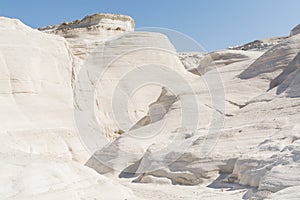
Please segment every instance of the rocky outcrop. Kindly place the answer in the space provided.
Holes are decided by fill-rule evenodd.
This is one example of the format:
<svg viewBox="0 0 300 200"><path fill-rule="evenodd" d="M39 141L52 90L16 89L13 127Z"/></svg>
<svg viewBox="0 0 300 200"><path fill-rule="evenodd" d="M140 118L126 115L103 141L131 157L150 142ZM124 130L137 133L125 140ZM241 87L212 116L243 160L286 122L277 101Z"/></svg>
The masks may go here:
<svg viewBox="0 0 300 200"><path fill-rule="evenodd" d="M258 59L249 67L238 76L243 79L247 79L252 78L259 75L264 75L268 74L277 73L278 75L278 71L283 70L294 58L300 50L300 38L299 34L289 38L283 41L277 45L268 50L267 52Z"/></svg>
<svg viewBox="0 0 300 200"><path fill-rule="evenodd" d="M214 69L238 62L249 60L251 56L248 55L250 54L254 55L255 54L259 55L261 53L259 52L246 52L238 50L224 50L222 51L217 51L209 53L180 53L179 56L183 64L187 70L194 74L199 75L203 75L207 72Z"/></svg>
<svg viewBox="0 0 300 200"><path fill-rule="evenodd" d="M232 47L227 48L229 49L232 50L236 50L253 51L265 51L271 48L272 47L277 45L284 40L288 38L289 37L273 37L275 38L270 38L258 40L253 41L246 44Z"/></svg>
<svg viewBox="0 0 300 200"><path fill-rule="evenodd" d="M40 28L39 30L46 33L54 34L59 35L63 37L67 40L72 52L75 56L81 60L83 60L101 44L104 42L117 37L127 32L132 32L135 26L134 21L131 17L123 15L107 14L95 14L93 15L87 16L81 20L76 20L72 22L65 22L61 24L57 25L48 26L44 28Z"/></svg>
<svg viewBox="0 0 300 200"><path fill-rule="evenodd" d="M197 75L199 75L198 71L197 73L197 68L198 68L200 64L202 59L205 57L206 53L202 52L180 52L179 55L179 57L181 61L186 69L188 71Z"/></svg>
<svg viewBox="0 0 300 200"><path fill-rule="evenodd" d="M292 29L290 33L290 35L291 37L300 33L300 25L298 25Z"/></svg>
<svg viewBox="0 0 300 200"><path fill-rule="evenodd" d="M48 26L44 28L40 28L39 30L48 32L52 33L53 32L57 33L60 32L65 32L65 33L70 31L74 32L74 29L78 29L83 28L88 30L97 29L97 28L101 29L114 30L133 31L135 26L134 21L131 17L123 15L111 14L95 14L93 15L87 16L85 17L81 20L76 20L72 22L65 22L59 25Z"/></svg>

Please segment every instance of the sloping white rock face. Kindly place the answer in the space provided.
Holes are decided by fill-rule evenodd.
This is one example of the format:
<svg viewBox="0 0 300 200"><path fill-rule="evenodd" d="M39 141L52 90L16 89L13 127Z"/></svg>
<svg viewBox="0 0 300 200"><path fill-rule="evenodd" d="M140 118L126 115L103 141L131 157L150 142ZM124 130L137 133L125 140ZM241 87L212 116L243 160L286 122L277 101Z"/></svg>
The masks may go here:
<svg viewBox="0 0 300 200"><path fill-rule="evenodd" d="M74 122L72 81L74 70L73 56L65 39L59 36L42 33L26 26L18 20L0 17L0 111L0 118L1 122L0 131L0 197L4 199L88 199L136 199L130 190L113 182L81 164L72 161L83 163L88 158L88 154L84 148L77 134Z"/></svg>
<svg viewBox="0 0 300 200"><path fill-rule="evenodd" d="M151 108L150 104L156 101L161 94L162 89L165 85L157 85L152 83L161 81L167 84L171 82L159 80L164 78L153 73L157 65L173 71L173 73L184 77L185 76L192 80L197 77L187 72L178 58L175 49L166 36L158 33L137 32L135 33L128 33L118 39L106 42L104 48L98 53L94 52L87 61L90 67L89 61L100 59L104 61L99 65L97 62L98 68L103 68L104 72L98 81L97 94L99 113L99 119L104 125L105 134L109 137L115 132L119 130L128 131L149 112L151 113ZM123 103L122 99L114 98L116 92L120 92L125 97L129 97L130 105L126 106L127 102ZM119 113L125 114L127 111L129 119L125 118L117 120L118 124L116 124L115 116ZM111 105L114 100L117 104L115 110L112 109ZM144 70L145 72L137 73L137 70ZM148 69L150 73L145 73ZM154 118L151 122L154 123Z"/></svg>
<svg viewBox="0 0 300 200"><path fill-rule="evenodd" d="M299 35L295 35L283 41L277 45L268 50L263 56L258 59L249 67L238 76L243 79L247 79L252 78L259 75L264 75L268 77L269 73L271 78L273 73L278 74L278 70L281 70L287 66L294 58L300 50L300 37Z"/></svg>
<svg viewBox="0 0 300 200"><path fill-rule="evenodd" d="M300 71L300 55L298 52L298 54L280 74L271 82L270 87L273 88L277 86L278 86L277 90L277 94L281 94L284 93L289 97L300 97L299 81Z"/></svg>
<svg viewBox="0 0 300 200"><path fill-rule="evenodd" d="M186 80L192 81L199 78L185 70L176 53L175 49L166 36L158 33L143 32L129 33L113 41L106 42L104 48L99 50L104 52L94 52L88 60L90 68L94 64L89 62L96 60L102 60L101 65L94 63L97 69L101 68L106 69L105 73L100 77L99 86L97 93L99 113L99 118L104 127L103 132L109 138L113 137L113 134L122 129L126 134L113 142L112 144L98 150L86 164L101 173L106 173L114 170L121 171L140 158L154 141L163 141L165 137L169 137L171 128L175 130L178 128L178 124L173 127L170 126L164 130L166 135L162 133L150 140L142 139L144 137L151 137L151 134L155 134L154 128L151 132L152 125L155 126L166 116L173 105L177 101L177 97L187 85ZM113 93L124 94L124 97L130 97L129 109L127 106L127 99L115 97ZM165 90L164 87L168 88L173 86L176 85L176 89L172 91ZM182 86L178 87L175 81L182 81ZM112 109L111 105L115 100L117 104ZM178 112L177 111L177 117L169 119L178 121ZM121 115L118 121L113 117Z"/></svg>
<svg viewBox="0 0 300 200"><path fill-rule="evenodd" d="M28 153L39 154L55 154L58 156L69 158L83 162L87 156L76 135L74 127L73 116L73 97L71 83L73 66L71 53L68 49L66 41L61 37L45 34L29 28L17 20L1 17L0 20L0 45L0 80L0 97L1 141L5 147Z"/></svg>
<svg viewBox="0 0 300 200"><path fill-rule="evenodd" d="M296 35L300 33L300 24L298 25L291 30L290 35L291 36L292 36Z"/></svg>
<svg viewBox="0 0 300 200"><path fill-rule="evenodd" d="M134 95L128 93L133 91L126 90L126 81L120 86L125 94L131 97L129 107L129 117L131 121L120 122L120 124L116 124L112 111L111 102L113 93L122 76L134 68L141 67L154 64L171 67L181 74L188 74L182 65L173 46L166 37L160 34L150 33L132 33L134 26L133 20L128 16L104 14L95 14L76 21L59 25L46 27L39 30L47 33L56 34L65 37L75 57L75 74L86 74L86 78L88 83L88 87L92 85L98 85L97 88L85 88L85 94L77 92L79 87L74 85L75 91L75 103L78 108L83 107L76 101L83 96L88 95L92 96L96 90L97 98L97 104L95 105L98 119L101 123L102 127L102 131L107 138L113 139L131 128L138 121L147 114L149 104L155 101L161 92L161 86L151 85L135 91ZM75 85L77 80L79 85L83 82L81 77L75 77L73 83Z"/></svg>
<svg viewBox="0 0 300 200"><path fill-rule="evenodd" d="M1 164L0 169L1 173L0 186L0 194L2 199L25 200L31 200L70 199L79 200L92 198L97 200L114 199L112 200L127 199L137 199L129 189L122 186L105 177L98 174L94 171L77 163L44 157L38 156L32 156L28 154L21 154L17 152L11 152L11 154L3 155L2 153L0 158Z"/></svg>
<svg viewBox="0 0 300 200"><path fill-rule="evenodd" d="M286 189L280 191L276 193L271 195L267 198L265 199L272 200L280 200L285 199L294 200L298 200L300 197L299 192L300 186L296 186L294 187L290 187Z"/></svg>

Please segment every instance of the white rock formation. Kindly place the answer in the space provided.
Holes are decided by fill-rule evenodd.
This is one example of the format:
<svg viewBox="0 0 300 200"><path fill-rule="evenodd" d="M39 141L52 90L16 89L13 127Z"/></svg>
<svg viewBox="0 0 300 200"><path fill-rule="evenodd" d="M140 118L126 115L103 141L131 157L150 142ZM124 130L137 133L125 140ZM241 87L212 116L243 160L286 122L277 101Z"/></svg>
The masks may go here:
<svg viewBox="0 0 300 200"><path fill-rule="evenodd" d="M300 97L299 81L300 71L300 55L298 52L298 54L280 74L271 82L270 87L273 88L277 86L278 86L277 90L277 94L282 94L284 91L288 97Z"/></svg>
<svg viewBox="0 0 300 200"><path fill-rule="evenodd" d="M300 163L300 114L299 65L300 37L294 29L291 37L263 40L231 50L226 50L209 53L177 53L167 37L159 33L133 32L134 22L130 17L110 14L96 14L77 21L35 30L23 25L21 21L0 17L0 104L0 163L0 196L6 199L172 199L258 199L266 198L277 199L298 199ZM101 127L93 126L100 121ZM271 49L260 49L262 45ZM175 185L189 185L189 188Z"/></svg>
<svg viewBox="0 0 300 200"><path fill-rule="evenodd" d="M286 189L280 191L276 193L272 194L267 198L265 199L272 200L278 200L285 199L294 200L298 200L300 197L299 192L300 186L296 186L294 187L290 187Z"/></svg>
<svg viewBox="0 0 300 200"><path fill-rule="evenodd" d="M126 198L131 199L135 198L131 191L98 174L79 163L84 163L89 156L82 144L77 134L74 122L72 81L74 70L73 56L65 39L58 36L46 34L28 27L18 20L0 17L0 68L1 72L0 97L0 117L1 121L0 132L0 196L4 199L88 199L92 196L95 199L117 199ZM116 189L118 193L112 191Z"/></svg>
<svg viewBox="0 0 300 200"><path fill-rule="evenodd" d="M217 67L222 67L233 63L242 61L249 60L251 56L249 58L248 54L255 55L260 54L256 52L250 52L252 51L247 52L239 50L221 50L223 51L218 51L205 54L203 53L180 53L180 58L186 69L192 73L196 74L197 75L202 75L209 71L214 69Z"/></svg>
<svg viewBox="0 0 300 200"><path fill-rule="evenodd" d="M202 52L180 52L179 55L179 57L181 61L186 69L187 70L192 73L199 75L199 72L198 74L197 69L199 66L201 61L204 57L206 53Z"/></svg>
<svg viewBox="0 0 300 200"><path fill-rule="evenodd" d="M11 151L10 154L1 154L0 158L1 162L0 171L1 171L0 188L0 194L2 199L24 200L74 199L75 200L90 199L91 197L94 199L111 199L115 200L124 199L141 199L139 198L135 198L132 192L127 188L118 184L110 179L98 174L93 170L83 166L80 164L69 161L63 161L60 159L54 159L38 156L33 156L29 154L23 154Z"/></svg>
<svg viewBox="0 0 300 200"><path fill-rule="evenodd" d="M81 59L85 59L89 53L93 52L100 44L110 39L117 37L121 35L125 32L132 32L135 26L134 21L131 17L123 15L107 14L95 14L93 15L87 16L81 20L77 20L72 22L64 22L63 24L44 27L39 29L40 30L47 33L56 34L66 38L73 54Z"/></svg>
<svg viewBox="0 0 300 200"><path fill-rule="evenodd" d="M0 91L1 97L0 112L1 125L0 129L1 133L1 146L17 150L28 153L46 155L54 155L71 159L83 162L87 159L87 155L76 135L73 119L73 97L71 84L73 65L73 59L66 42L63 38L56 36L41 33L26 26L17 20L0 17L0 36L0 58L1 82Z"/></svg>
<svg viewBox="0 0 300 200"><path fill-rule="evenodd" d="M247 44L235 46L233 47L229 47L228 49L232 50L236 50L253 51L265 51L276 45L277 45L281 42L287 38L288 37L275 37L271 38L268 38L264 39L256 40L252 42L247 43Z"/></svg>
<svg viewBox="0 0 300 200"><path fill-rule="evenodd" d="M244 195L248 198L253 197L261 198L285 188L298 185L300 180L297 175L299 163L298 145L299 135L299 128L296 124L300 117L297 111L300 102L298 98L290 98L275 95L277 88L267 92L271 81L263 76L255 76L246 80L242 80L238 77L241 71L249 69L254 61L267 58L268 62L256 66L259 75L271 63L277 68L276 62L286 62L278 70L285 67L289 74L296 70L295 63L298 58L293 59L296 55L297 49L291 49L291 45L298 46L300 42L292 36L293 43L289 41L285 43L274 47L275 53L279 48L281 53L271 54L270 50L260 57L261 53L244 52L248 59L226 65L221 64L218 69L224 82L226 94L227 108L225 122L225 126L213 151L207 156L203 156L203 142L206 137L186 137L186 141L194 141L186 153L182 155L179 149L175 149L167 154L153 154L160 146L160 140L155 140L143 157L125 171L131 173L121 175L130 177L139 176L134 182L158 182L152 177L163 178L167 178L174 184L193 185L202 183L207 179L213 179L218 173L222 174L209 186L213 188L221 188L250 186L249 192ZM168 120L176 115L170 114L177 111L172 109L164 118ZM178 160L169 164L170 158L177 156L181 155ZM204 89L198 88L197 93L205 94ZM278 75L272 72L269 77L273 79ZM298 83L295 78L293 88L297 88ZM162 166L162 169L154 170L155 166ZM207 73L201 77L209 76L213 70ZM290 61L295 67L288 67ZM274 55L282 56L281 61ZM121 144L123 136L117 140ZM294 169L288 176L289 169ZM143 170L148 172L139 175ZM172 127L178 127L175 122ZM167 135L164 140L170 140ZM200 103L205 104L205 100ZM137 174L133 175L135 170Z"/></svg>
<svg viewBox="0 0 300 200"><path fill-rule="evenodd" d="M135 68L154 64L164 66L170 67L178 73L192 77L184 68L178 58L174 47L165 36L155 33L141 33L143 32L132 33L134 26L133 20L129 17L123 16L97 14L89 16L80 21L76 21L60 25L52 26L41 29L42 31L60 35L66 38L73 53L79 60L76 66L76 72L81 73L93 74L95 78L87 77L92 85L99 85L96 92L98 96L97 107L99 109L97 117L101 121L103 133L109 138L114 138L119 136L119 134L129 130L134 124L147 114L149 104L155 101L161 92L161 87L154 85L150 85L146 88L136 91L133 97L130 93L134 91L126 91L126 82L120 86L125 94L131 97L131 101L129 113L129 117L131 121L125 121L118 124L115 123L111 107L111 99L114 91L121 77ZM123 27L117 30L115 23L106 23L110 20L116 20L116 24ZM90 94L94 93L94 88L90 88ZM82 97L82 94L74 94ZM98 72L99 76L95 76ZM145 77L141 76L142 80Z"/></svg>
<svg viewBox="0 0 300 200"><path fill-rule="evenodd" d="M248 68L243 72L241 73L239 77L243 79L253 78L254 77L259 75L263 75L267 76L267 74L271 73L270 77L272 77L272 73L277 73L278 75L278 70L281 70L286 67L290 63L300 50L300 37L299 35L295 35L283 41L277 45L268 50L263 56L258 59Z"/></svg>

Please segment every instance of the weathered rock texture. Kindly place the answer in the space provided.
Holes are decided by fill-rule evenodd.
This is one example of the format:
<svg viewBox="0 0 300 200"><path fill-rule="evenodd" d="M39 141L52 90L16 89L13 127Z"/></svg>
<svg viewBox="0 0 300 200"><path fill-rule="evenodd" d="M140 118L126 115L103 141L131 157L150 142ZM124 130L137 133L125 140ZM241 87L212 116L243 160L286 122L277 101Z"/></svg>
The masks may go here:
<svg viewBox="0 0 300 200"><path fill-rule="evenodd" d="M78 136L74 122L73 97L72 81L75 69L74 58L66 40L62 37L48 34L29 28L18 20L0 17L0 106L0 117L1 121L0 132L0 195L1 199L87 199L93 197L93 199L131 199L135 198L130 190L96 173L92 170L82 165L88 158L88 154ZM119 193L114 193L115 188Z"/></svg>

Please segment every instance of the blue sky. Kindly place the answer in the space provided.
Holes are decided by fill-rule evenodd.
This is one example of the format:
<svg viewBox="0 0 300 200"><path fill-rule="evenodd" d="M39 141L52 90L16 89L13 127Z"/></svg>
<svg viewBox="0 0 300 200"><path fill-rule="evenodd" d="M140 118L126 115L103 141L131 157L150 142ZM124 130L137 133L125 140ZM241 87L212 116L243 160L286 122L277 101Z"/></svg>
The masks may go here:
<svg viewBox="0 0 300 200"><path fill-rule="evenodd" d="M11 17L18 18L28 25L35 28L44 26L82 18L87 15L101 12L104 13L113 13L124 14L132 16L135 20L137 28L146 27L159 27L173 29L188 35L200 43L208 51L227 48L226 47L245 43L254 40L274 36L288 35L291 28L300 23L300 0L83 0L2 0L0 2L0 15Z"/></svg>

